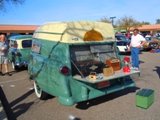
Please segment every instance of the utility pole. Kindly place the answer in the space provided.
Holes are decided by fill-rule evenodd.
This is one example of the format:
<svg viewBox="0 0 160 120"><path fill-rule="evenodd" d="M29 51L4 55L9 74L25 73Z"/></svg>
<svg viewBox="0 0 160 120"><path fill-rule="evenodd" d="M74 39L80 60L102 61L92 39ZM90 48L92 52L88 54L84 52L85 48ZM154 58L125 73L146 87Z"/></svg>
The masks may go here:
<svg viewBox="0 0 160 120"><path fill-rule="evenodd" d="M113 16L115 17L110 17L113 27L114 25L114 19L117 17Z"/></svg>

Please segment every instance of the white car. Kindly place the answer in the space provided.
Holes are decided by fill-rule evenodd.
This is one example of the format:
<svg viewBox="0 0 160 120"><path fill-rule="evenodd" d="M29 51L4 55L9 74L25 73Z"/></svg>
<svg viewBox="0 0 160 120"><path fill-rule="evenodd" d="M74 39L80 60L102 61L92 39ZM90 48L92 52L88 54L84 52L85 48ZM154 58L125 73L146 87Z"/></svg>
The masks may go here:
<svg viewBox="0 0 160 120"><path fill-rule="evenodd" d="M128 50L129 46L129 42L127 41L117 41L116 43L118 52L121 54L121 53L125 54L126 52L126 54L131 52Z"/></svg>

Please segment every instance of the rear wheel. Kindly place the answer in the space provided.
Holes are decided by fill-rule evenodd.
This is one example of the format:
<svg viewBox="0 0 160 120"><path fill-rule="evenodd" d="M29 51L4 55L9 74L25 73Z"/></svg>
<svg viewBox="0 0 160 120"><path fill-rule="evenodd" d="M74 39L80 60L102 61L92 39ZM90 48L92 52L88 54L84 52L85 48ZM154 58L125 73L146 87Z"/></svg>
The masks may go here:
<svg viewBox="0 0 160 120"><path fill-rule="evenodd" d="M17 71L18 69L18 65L17 67L13 61L11 62L12 68L13 70Z"/></svg>
<svg viewBox="0 0 160 120"><path fill-rule="evenodd" d="M16 67L14 62L13 61L11 62L13 70L16 70Z"/></svg>
<svg viewBox="0 0 160 120"><path fill-rule="evenodd" d="M35 93L38 98L42 100L45 100L50 96L42 90L39 86L35 80L34 83L34 87Z"/></svg>

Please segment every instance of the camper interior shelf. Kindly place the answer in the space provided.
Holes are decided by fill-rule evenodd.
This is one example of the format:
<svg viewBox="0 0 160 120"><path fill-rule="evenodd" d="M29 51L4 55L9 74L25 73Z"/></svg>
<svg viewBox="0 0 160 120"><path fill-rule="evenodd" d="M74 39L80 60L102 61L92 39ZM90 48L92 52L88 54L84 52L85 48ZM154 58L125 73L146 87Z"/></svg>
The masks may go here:
<svg viewBox="0 0 160 120"><path fill-rule="evenodd" d="M110 76L104 76L103 73L97 74L94 78L94 75L97 73L93 74L94 79L93 77L92 79L90 75L89 75L83 78L83 77L80 76L82 75L76 75L72 77L76 80L77 80L90 83L96 83L104 81L108 81L109 80L123 77L128 76L132 74L136 74L134 73L138 74L141 72L139 71L131 70L130 72L126 73L124 73L122 69L121 70L114 72L116 73Z"/></svg>

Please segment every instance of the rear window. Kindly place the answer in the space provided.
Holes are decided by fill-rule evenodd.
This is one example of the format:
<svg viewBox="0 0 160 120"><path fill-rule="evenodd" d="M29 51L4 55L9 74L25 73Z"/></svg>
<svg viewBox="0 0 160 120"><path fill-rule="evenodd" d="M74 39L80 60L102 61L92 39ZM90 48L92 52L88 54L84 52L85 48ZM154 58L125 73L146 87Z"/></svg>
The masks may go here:
<svg viewBox="0 0 160 120"><path fill-rule="evenodd" d="M17 48L17 41L14 41L10 40L9 42L9 46L12 48Z"/></svg>
<svg viewBox="0 0 160 120"><path fill-rule="evenodd" d="M117 42L116 44L119 46L125 46L129 44L126 42Z"/></svg>
<svg viewBox="0 0 160 120"><path fill-rule="evenodd" d="M22 43L22 47L25 48L31 48L32 44L32 40L23 40Z"/></svg>
<svg viewBox="0 0 160 120"><path fill-rule="evenodd" d="M127 40L125 36L115 36L118 41L122 40L126 41L124 40Z"/></svg>
<svg viewBox="0 0 160 120"><path fill-rule="evenodd" d="M76 45L70 46L71 58L74 62L87 61L100 61L105 62L105 60L110 58L111 57L116 57L116 54L115 53L113 44L104 44L106 45L102 44L104 45Z"/></svg>

